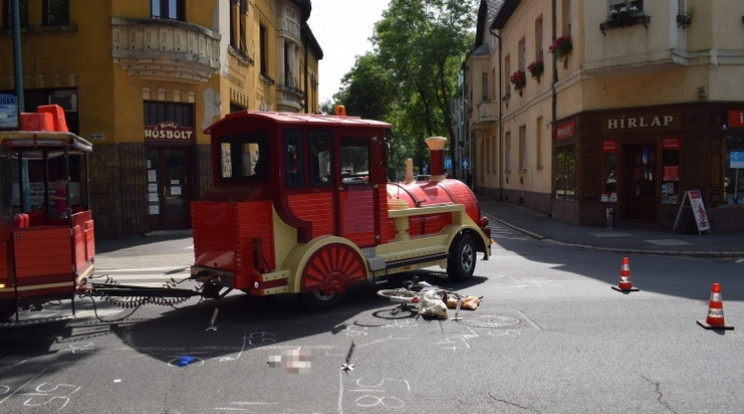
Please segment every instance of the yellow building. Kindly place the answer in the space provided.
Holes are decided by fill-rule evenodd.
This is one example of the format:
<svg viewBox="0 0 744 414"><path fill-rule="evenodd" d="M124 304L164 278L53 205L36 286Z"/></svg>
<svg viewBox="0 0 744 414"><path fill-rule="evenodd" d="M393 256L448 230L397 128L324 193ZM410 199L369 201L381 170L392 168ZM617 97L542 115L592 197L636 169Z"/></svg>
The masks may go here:
<svg viewBox="0 0 744 414"><path fill-rule="evenodd" d="M212 183L209 138L202 130L226 113L245 109L318 113L318 61L324 56L307 23L311 10L311 0L165 0L97 1L94 8L86 2L66 1L20 0L21 52L25 111L34 111L39 104L57 103L64 107L70 129L94 144L91 172L92 201L97 233L105 238L190 227L190 201L197 199ZM2 12L3 29L0 41L0 93L15 94L18 84L14 71L11 0L5 0Z"/></svg>
<svg viewBox="0 0 744 414"><path fill-rule="evenodd" d="M744 104L738 83L744 74L743 22L738 2L697 0L655 1L645 0L484 0L482 8L491 5L489 17L480 14L478 47L468 60L471 91L470 127L480 153L474 181L479 192L515 202L578 225L601 226L634 222L649 223L674 230L689 225L690 195L699 193L707 209L704 213L715 231L743 231L744 223Z"/></svg>

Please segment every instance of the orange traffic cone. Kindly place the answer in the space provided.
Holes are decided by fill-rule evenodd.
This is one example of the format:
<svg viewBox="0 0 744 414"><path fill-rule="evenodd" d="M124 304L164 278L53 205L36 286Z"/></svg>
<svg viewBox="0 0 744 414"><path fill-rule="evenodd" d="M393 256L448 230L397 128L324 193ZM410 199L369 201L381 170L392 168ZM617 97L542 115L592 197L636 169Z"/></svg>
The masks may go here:
<svg viewBox="0 0 744 414"><path fill-rule="evenodd" d="M626 256L622 259L622 263L620 273L620 280L617 286L612 286L612 288L616 290L621 292L625 292L638 291L639 289L632 286L630 279L631 272L630 271L629 260Z"/></svg>
<svg viewBox="0 0 744 414"><path fill-rule="evenodd" d="M709 308L707 317L705 321L697 321L698 324L706 329L716 329L733 330L735 326L727 325L725 323L723 309L722 297L720 291L720 283L713 283L709 304Z"/></svg>

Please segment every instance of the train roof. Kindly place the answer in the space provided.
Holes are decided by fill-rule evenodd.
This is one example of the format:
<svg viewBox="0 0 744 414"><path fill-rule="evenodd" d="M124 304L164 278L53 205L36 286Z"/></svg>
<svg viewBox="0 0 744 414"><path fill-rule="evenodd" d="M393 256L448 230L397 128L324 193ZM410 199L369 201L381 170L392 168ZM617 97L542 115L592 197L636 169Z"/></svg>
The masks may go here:
<svg viewBox="0 0 744 414"><path fill-rule="evenodd" d="M392 128L391 124L384 122L375 120L363 119L359 117L349 116L329 115L300 113L278 112L271 112L251 110L245 110L228 114L205 129L204 132L210 134L212 129L223 123L230 122L239 119L261 119L271 121L278 124L284 124L314 126L338 126L361 127Z"/></svg>

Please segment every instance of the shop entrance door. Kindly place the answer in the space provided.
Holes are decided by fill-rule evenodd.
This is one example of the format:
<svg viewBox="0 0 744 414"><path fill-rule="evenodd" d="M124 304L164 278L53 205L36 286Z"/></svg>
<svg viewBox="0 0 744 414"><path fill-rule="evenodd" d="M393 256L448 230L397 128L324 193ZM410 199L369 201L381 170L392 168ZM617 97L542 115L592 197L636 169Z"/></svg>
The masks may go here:
<svg viewBox="0 0 744 414"><path fill-rule="evenodd" d="M657 176L656 161L657 154L655 145L628 145L624 147L623 202L624 219L638 221L656 221L657 191L659 181Z"/></svg>
<svg viewBox="0 0 744 414"><path fill-rule="evenodd" d="M191 163L192 154L190 148L176 147L148 147L146 150L147 178L149 230L181 229L190 227L190 218L189 209L191 198L192 176Z"/></svg>

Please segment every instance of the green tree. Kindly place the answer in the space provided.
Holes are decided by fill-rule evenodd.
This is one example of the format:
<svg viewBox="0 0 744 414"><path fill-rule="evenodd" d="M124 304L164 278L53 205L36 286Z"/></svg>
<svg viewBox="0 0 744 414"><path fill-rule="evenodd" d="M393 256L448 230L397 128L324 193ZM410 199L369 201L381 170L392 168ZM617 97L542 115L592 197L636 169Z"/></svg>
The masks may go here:
<svg viewBox="0 0 744 414"><path fill-rule="evenodd" d="M341 79L342 89L334 95L334 100L345 105L348 115L354 115L369 119L376 119L381 120L385 118L390 108L390 101L396 97L393 87L393 79L389 70L384 67L376 54L368 53L357 58L354 67Z"/></svg>
<svg viewBox="0 0 744 414"><path fill-rule="evenodd" d="M477 0L391 0L389 7L383 14L383 19L376 24L373 42L376 46L379 57L394 79L398 96L395 102L401 106L402 115L396 127L399 133L413 137L440 135L451 137L455 136L451 113L451 101L456 91L457 78L461 63L473 41ZM450 142L450 157L454 159L454 145Z"/></svg>
<svg viewBox="0 0 744 414"><path fill-rule="evenodd" d="M450 103L456 91L457 78L461 63L473 43L475 20L477 12L477 0L391 0L381 20L377 22L372 37L374 51L358 57L355 66L343 77L341 90L334 95L334 104L324 105L322 110L330 112L335 104L344 104L348 114L387 121L394 125L393 131L389 136L389 167L396 171L402 171L406 158L412 158L417 171L428 161L428 151L423 142L424 138L437 135L454 137ZM454 145L450 144L450 157L454 159Z"/></svg>

